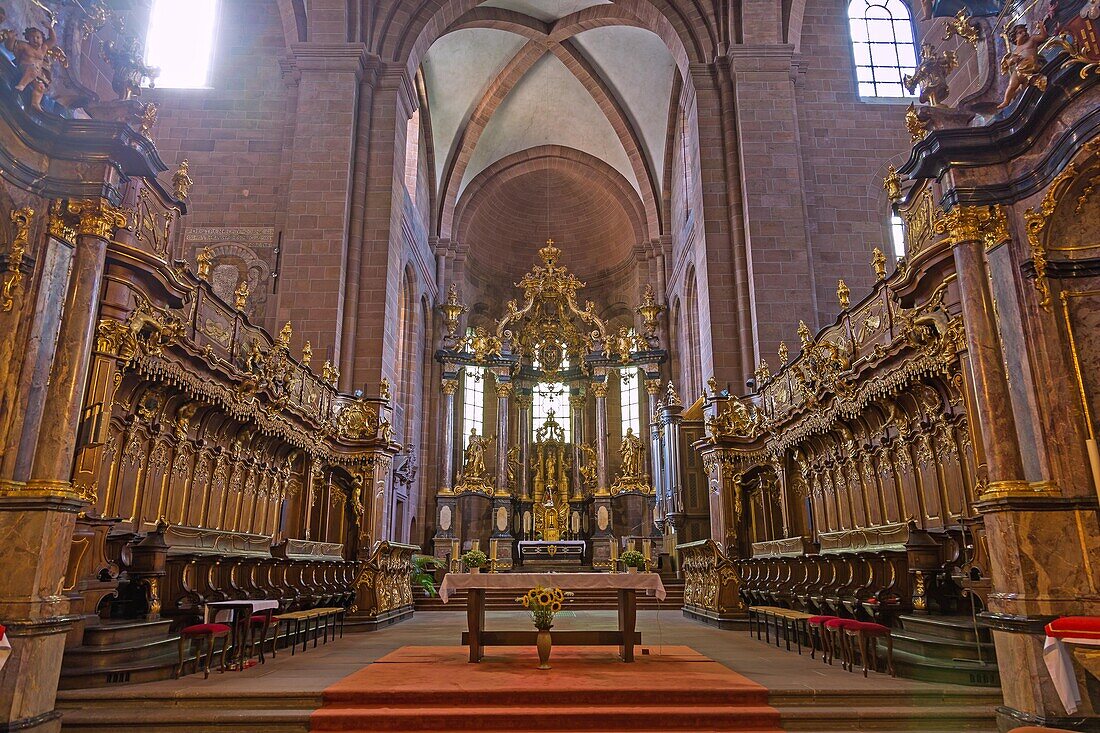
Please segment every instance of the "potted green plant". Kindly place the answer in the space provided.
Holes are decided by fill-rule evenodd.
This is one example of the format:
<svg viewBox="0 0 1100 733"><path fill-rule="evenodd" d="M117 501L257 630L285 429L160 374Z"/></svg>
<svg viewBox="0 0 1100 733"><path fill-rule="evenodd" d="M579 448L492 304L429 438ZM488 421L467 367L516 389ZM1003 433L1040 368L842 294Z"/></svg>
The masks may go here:
<svg viewBox="0 0 1100 733"><path fill-rule="evenodd" d="M426 555L413 555L412 564L411 584L415 587L420 586L429 597L437 595L434 575L431 572L444 566L443 562L434 557Z"/></svg>
<svg viewBox="0 0 1100 733"><path fill-rule="evenodd" d="M645 564L645 558L643 554L636 550L627 550L620 556L620 560L627 568L629 572L637 572L639 568L644 568Z"/></svg>
<svg viewBox="0 0 1100 733"><path fill-rule="evenodd" d="M478 573L482 567L486 566L488 562L487 556L482 550L472 549L463 554L460 559L470 573Z"/></svg>

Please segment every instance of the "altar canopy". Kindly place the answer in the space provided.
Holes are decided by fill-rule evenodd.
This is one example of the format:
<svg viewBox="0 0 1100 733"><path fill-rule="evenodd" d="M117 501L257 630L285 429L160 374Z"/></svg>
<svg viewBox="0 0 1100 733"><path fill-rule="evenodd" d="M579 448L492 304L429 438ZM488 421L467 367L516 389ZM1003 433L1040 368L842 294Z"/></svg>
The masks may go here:
<svg viewBox="0 0 1100 733"><path fill-rule="evenodd" d="M611 545L624 537L658 537L667 510L660 478L677 474L663 470L661 431L645 417L658 415L662 390L660 368L667 358L657 332L662 307L656 303L648 285L636 310L637 323L605 323L604 309L579 297L585 285L560 262L562 251L550 240L538 251L540 261L515 285L521 296L498 306L500 317L459 328L467 310L454 283L441 309L445 330L444 346L435 356L443 366L442 395L445 444L441 450L440 487L437 493L436 549L440 556L478 544L496 549L501 568L519 561L517 542L582 542L585 563L608 570L615 552ZM615 395L631 389L636 401L620 400L619 430L609 427L609 389ZM643 384L649 403L640 405ZM488 397L490 385L496 396L495 405ZM668 401L680 405L673 392Z"/></svg>

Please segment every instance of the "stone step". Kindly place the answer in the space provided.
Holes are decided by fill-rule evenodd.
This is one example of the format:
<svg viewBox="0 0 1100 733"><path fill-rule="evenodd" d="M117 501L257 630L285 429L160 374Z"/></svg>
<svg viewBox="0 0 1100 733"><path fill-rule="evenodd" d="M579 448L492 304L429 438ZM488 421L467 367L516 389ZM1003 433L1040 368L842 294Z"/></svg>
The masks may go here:
<svg viewBox="0 0 1100 733"><path fill-rule="evenodd" d="M157 639L118 643L110 645L73 647L65 650L62 669L85 670L97 670L115 667L127 663L137 663L170 654L178 656L178 635L169 636L165 635Z"/></svg>
<svg viewBox="0 0 1100 733"><path fill-rule="evenodd" d="M135 620L131 621L105 621L97 625L85 627L82 644L86 647L109 647L122 644L129 644L142 641L163 639L168 636L171 622L170 618L154 621Z"/></svg>
<svg viewBox="0 0 1100 733"><path fill-rule="evenodd" d="M980 663L968 660L946 660L934 659L894 648L894 664L898 676L930 682L994 688L999 688L1000 684L999 672L995 663Z"/></svg>
<svg viewBox="0 0 1100 733"><path fill-rule="evenodd" d="M927 658L949 660L962 660L992 662L996 660L995 648L992 642L976 642L972 640L961 640L902 630L893 630L892 635L894 649L921 655Z"/></svg>
<svg viewBox="0 0 1100 733"><path fill-rule="evenodd" d="M934 616L902 615L897 618L901 628L915 633L962 641L974 642L977 637L984 642L992 643L992 637L990 632L987 628L979 627L976 632L974 621L970 616Z"/></svg>
<svg viewBox="0 0 1100 733"><path fill-rule="evenodd" d="M771 702L779 710L782 729L788 733L803 732L823 733L834 731L856 731L880 733L893 733L897 731L928 733L955 733L959 731L997 733L997 728L993 706L953 706L940 708L935 706L900 708L896 705L852 707L816 706L811 707L801 706L790 708Z"/></svg>

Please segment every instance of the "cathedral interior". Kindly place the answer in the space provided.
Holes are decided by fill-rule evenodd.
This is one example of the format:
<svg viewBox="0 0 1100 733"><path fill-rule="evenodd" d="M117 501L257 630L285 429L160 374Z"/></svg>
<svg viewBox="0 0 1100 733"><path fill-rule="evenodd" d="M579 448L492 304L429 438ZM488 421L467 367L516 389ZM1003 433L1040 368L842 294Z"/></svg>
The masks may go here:
<svg viewBox="0 0 1100 733"><path fill-rule="evenodd" d="M3 0L0 24L0 731L638 730L1100 732L1100 0Z"/></svg>

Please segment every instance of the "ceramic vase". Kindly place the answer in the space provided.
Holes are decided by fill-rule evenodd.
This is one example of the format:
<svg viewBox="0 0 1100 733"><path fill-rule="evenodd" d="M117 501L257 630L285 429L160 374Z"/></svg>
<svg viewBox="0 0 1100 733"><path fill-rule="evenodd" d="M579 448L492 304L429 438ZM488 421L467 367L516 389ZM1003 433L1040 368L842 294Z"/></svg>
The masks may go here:
<svg viewBox="0 0 1100 733"><path fill-rule="evenodd" d="M480 573L480 567L472 567L468 569L471 574L476 574Z"/></svg>
<svg viewBox="0 0 1100 733"><path fill-rule="evenodd" d="M552 644L552 638L549 628L545 629L539 629L537 635L536 644L540 663L538 669L543 670L547 670L551 669L549 662Z"/></svg>
<svg viewBox="0 0 1100 733"><path fill-rule="evenodd" d="M638 572L638 568L634 566L628 566L628 573L636 573Z"/></svg>

